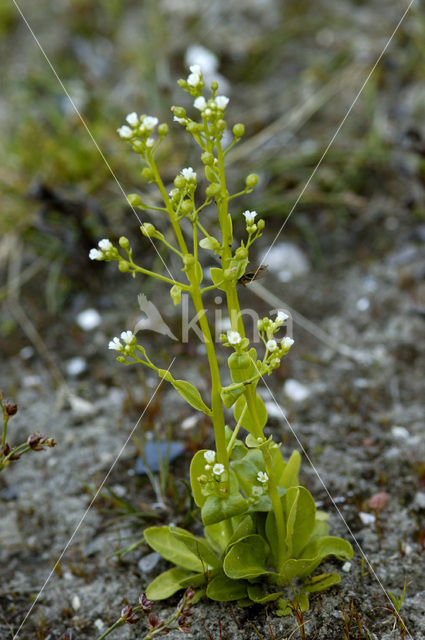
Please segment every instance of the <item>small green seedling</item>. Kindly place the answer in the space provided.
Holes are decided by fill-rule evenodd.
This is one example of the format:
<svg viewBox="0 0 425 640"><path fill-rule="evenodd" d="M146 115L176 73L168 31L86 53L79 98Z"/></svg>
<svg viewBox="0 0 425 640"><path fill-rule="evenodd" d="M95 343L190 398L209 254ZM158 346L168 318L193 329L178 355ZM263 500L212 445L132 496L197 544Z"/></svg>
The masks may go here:
<svg viewBox="0 0 425 640"><path fill-rule="evenodd" d="M405 598L407 586L405 581L401 595L398 597L389 591L387 593L392 602L393 606L386 609L394 616L393 632L397 624L399 627L402 640L404 640L406 636L407 630L403 619L400 614L401 609Z"/></svg>
<svg viewBox="0 0 425 640"><path fill-rule="evenodd" d="M236 243L229 207L237 197L251 192L259 180L255 174L248 175L243 189L230 195L226 182L225 161L229 152L244 134L244 125L234 124L232 141L224 148L223 141L227 126L224 115L229 99L218 93L218 83L212 82L210 97L203 97L204 83L200 67L194 64L187 79L178 84L194 98L193 107L200 118L189 115L183 107L173 107L174 120L186 129L201 150L204 177L189 167L181 170L174 180L174 188L168 192L159 173L155 155L169 128L154 117L130 113L118 133L143 160L142 176L158 189L162 199L161 206L147 206L137 194L127 196L131 205L142 210L152 209L170 225L166 236L148 221L140 225L143 236L164 245L181 260L181 278L176 280L135 264L128 238L121 237L117 246L105 238L89 253L92 260L116 261L121 272L153 278L168 285L173 305L181 305L183 296L190 296L206 350L211 382L210 396L207 400L191 382L174 378L170 371L159 368L131 329L109 342L109 348L118 352L117 360L123 364L137 363L154 371L180 394L191 407L203 413L210 419L215 438L215 450L198 450L191 463L190 475L193 498L200 510L204 531L202 538L176 526L148 527L144 533L146 542L174 566L154 579L147 589L148 599L161 600L191 586L204 592L209 599L222 602L237 601L242 607L276 601L278 614L292 613L295 587L297 607L305 611L309 605L309 594L327 589L341 581L338 573L313 574L326 557L335 556L342 561L352 558L353 550L348 541L328 535L327 515L316 509L315 501L307 489L300 485L298 477L301 455L295 450L287 461L283 458L279 444L264 435L268 417L265 405L256 388L262 379L277 369L295 341L289 336L277 337L289 317L283 310L257 321L261 348L252 346L246 334L238 296L248 265L250 248L262 234L265 224L255 211L244 211L245 240ZM225 297L231 329L221 336L222 345L231 351L227 361L230 384L224 385L225 373L219 369L218 351L204 305L205 294L214 290ZM208 268L211 284L204 284L206 273L202 264L214 256L220 264ZM232 410L234 418L228 423L226 410ZM215 226L210 223L212 209L215 213ZM218 222L219 234L213 231Z"/></svg>

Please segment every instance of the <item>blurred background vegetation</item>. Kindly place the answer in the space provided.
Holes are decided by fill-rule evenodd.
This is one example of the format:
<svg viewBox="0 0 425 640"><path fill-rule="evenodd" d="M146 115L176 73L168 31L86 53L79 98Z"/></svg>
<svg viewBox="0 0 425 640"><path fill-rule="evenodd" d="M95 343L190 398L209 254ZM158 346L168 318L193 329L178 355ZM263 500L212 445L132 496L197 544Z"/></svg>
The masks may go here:
<svg viewBox="0 0 425 640"><path fill-rule="evenodd" d="M69 302L70 294L97 284L98 271L88 264L87 251L101 237L137 232L138 224L126 204L117 180L126 193L148 189L140 179L138 163L115 133L129 111L153 114L171 122L170 104L186 102L175 81L184 75L195 45L202 45L216 60L224 92L232 98L227 113L230 122L243 121L248 134L232 156L231 180L236 187L248 172L258 171L261 183L248 204L270 218L270 233L279 229L405 9L395 0L352 1L314 0L160 0L60 0L53 2L22 3L24 15L110 166L105 162L12 1L0 4L0 49L2 88L0 99L0 260L1 264L0 301L13 293L44 300L43 311L55 315ZM425 144L423 140L425 108L425 36L424 1L417 0L304 195L284 232L306 250L315 266L325 269L330 252L342 262L375 257L389 245L380 232L387 217L424 219ZM180 168L197 161L177 125L162 149L161 166L169 182ZM7 338L13 330L16 319L3 312L0 327ZM16 267L17 250L21 257Z"/></svg>

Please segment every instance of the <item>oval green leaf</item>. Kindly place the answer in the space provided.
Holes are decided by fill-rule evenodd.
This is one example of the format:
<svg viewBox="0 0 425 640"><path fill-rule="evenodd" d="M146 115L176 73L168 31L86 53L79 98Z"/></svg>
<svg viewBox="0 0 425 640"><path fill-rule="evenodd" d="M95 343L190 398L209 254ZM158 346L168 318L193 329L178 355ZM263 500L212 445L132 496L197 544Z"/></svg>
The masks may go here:
<svg viewBox="0 0 425 640"><path fill-rule="evenodd" d="M185 569L175 567L162 573L153 580L148 586L146 590L146 595L148 599L155 600L162 600L169 597L184 587L180 582L196 575L195 574Z"/></svg>
<svg viewBox="0 0 425 640"><path fill-rule="evenodd" d="M253 578L260 576L266 576L272 573L266 569L266 561L268 553L268 548L264 539L259 535L254 534L246 537L240 540L230 547L230 549L224 558L223 569L226 575L230 578L236 579Z"/></svg>
<svg viewBox="0 0 425 640"><path fill-rule="evenodd" d="M247 593L247 583L244 581L233 580L222 574L220 574L212 579L209 583L206 592L208 597L213 600L223 602L237 600L246 597Z"/></svg>
<svg viewBox="0 0 425 640"><path fill-rule="evenodd" d="M160 527L152 527L145 529L144 534L145 539L149 546L156 551L165 559L182 568L198 573L204 571L204 564L199 557L194 554L182 541L176 539L168 526L162 526Z"/></svg>

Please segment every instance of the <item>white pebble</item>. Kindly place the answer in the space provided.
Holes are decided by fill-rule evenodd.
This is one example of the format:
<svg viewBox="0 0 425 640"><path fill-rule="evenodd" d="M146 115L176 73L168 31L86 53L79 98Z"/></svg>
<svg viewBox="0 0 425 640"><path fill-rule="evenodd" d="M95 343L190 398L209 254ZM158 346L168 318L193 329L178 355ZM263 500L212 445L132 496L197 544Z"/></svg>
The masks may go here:
<svg viewBox="0 0 425 640"><path fill-rule="evenodd" d="M409 438L410 434L408 430L405 427L401 426L394 426L391 428L391 432L394 437L398 439L405 439Z"/></svg>
<svg viewBox="0 0 425 640"><path fill-rule="evenodd" d="M359 516L363 524L367 525L372 524L374 524L376 519L374 514L372 514L364 512L359 512Z"/></svg>
<svg viewBox="0 0 425 640"><path fill-rule="evenodd" d="M261 264L267 265L270 271L275 272L280 282L288 282L309 272L310 266L307 258L300 248L294 244L286 242L282 242L273 246L270 250L266 250L260 257Z"/></svg>
<svg viewBox="0 0 425 640"><path fill-rule="evenodd" d="M368 298L364 297L362 297L357 301L356 306L358 311L364 311L368 310L370 306L370 302Z"/></svg>
<svg viewBox="0 0 425 640"><path fill-rule="evenodd" d="M342 571L349 573L351 569L352 564L349 562L345 562L342 567Z"/></svg>
<svg viewBox="0 0 425 640"><path fill-rule="evenodd" d="M195 427L198 422L198 417L197 415L193 415L184 419L182 423L181 424L181 428L184 430L189 430Z"/></svg>
<svg viewBox="0 0 425 640"><path fill-rule="evenodd" d="M295 402L301 402L305 400L309 397L311 393L309 389L304 385L300 383L294 379L288 379L284 385L284 392L287 397L291 400Z"/></svg>
<svg viewBox="0 0 425 640"><path fill-rule="evenodd" d="M105 627L105 623L99 618L98 618L94 621L94 625L99 632L102 632Z"/></svg>
<svg viewBox="0 0 425 640"><path fill-rule="evenodd" d="M66 366L66 370L69 375L75 377L79 375L85 371L87 367L86 359L77 356L77 357L72 358L67 362Z"/></svg>
<svg viewBox="0 0 425 640"><path fill-rule="evenodd" d="M25 346L27 347L23 347L20 352L20 355L22 359L26 360L30 358L34 355L34 351L33 347L29 346Z"/></svg>
<svg viewBox="0 0 425 640"><path fill-rule="evenodd" d="M79 610L81 606L81 602L79 597L80 596L76 595L72 598L72 609L73 607L74 611L78 611Z"/></svg>
<svg viewBox="0 0 425 640"><path fill-rule="evenodd" d="M92 308L88 308L80 312L76 317L76 321L80 328L85 331L89 331L99 326L101 322L101 317L99 313L96 309Z"/></svg>
<svg viewBox="0 0 425 640"><path fill-rule="evenodd" d="M141 571L145 573L150 573L156 566L162 557L156 552L152 552L141 558L138 563L138 566Z"/></svg>

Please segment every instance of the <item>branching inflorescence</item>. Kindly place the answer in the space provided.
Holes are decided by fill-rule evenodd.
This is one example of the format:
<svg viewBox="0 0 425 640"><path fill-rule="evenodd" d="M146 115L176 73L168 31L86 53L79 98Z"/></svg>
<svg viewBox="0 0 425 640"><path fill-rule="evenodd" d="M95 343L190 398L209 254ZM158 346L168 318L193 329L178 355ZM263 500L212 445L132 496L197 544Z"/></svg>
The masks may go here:
<svg viewBox="0 0 425 640"><path fill-rule="evenodd" d="M332 555L344 560L352 558L353 550L348 541L328 535L327 514L317 510L312 495L297 481L301 456L296 450L285 462L278 443L263 434L268 420L266 407L256 389L261 378L276 369L293 344L292 337L278 338L278 333L289 317L282 310L273 318L266 317L258 321L258 331L264 346L262 358L246 336L236 287L246 273L249 249L262 234L265 224L255 211L244 211L247 238L235 248L229 201L251 192L259 180L255 174L248 175L243 190L231 195L226 185L225 156L244 134L243 124L233 125L233 141L224 149L223 138L226 128L224 114L229 98L217 94L218 85L213 81L209 100L203 96L204 84L200 67L195 64L186 80L180 80L179 85L194 98L194 111L200 113L200 121L191 118L183 107L173 107L174 120L182 125L201 149L201 159L207 184L204 202L198 203L198 175L191 167L182 169L174 180L174 187L168 194L155 161L155 153L168 131L167 125L150 116L131 113L118 133L144 161L143 177L158 188L164 205L154 209L169 219L174 239L170 242L152 223L141 224L142 235L165 245L181 258L183 277L181 282L139 266L133 261L129 240L121 236L118 248L105 238L89 253L93 260L117 261L120 271L152 277L171 285L170 294L174 304L180 305L183 292L191 296L204 341L211 375L211 395L208 403L190 382L174 379L170 372L156 366L132 332L126 331L109 343L109 348L118 352L117 361L124 363L139 363L155 371L173 386L190 405L210 417L215 435L215 450L199 450L192 460L190 473L193 498L200 509L205 537L196 537L184 529L172 526L152 527L145 530L146 543L176 566L157 577L147 588L147 597L153 600L163 599L190 586L205 591L207 597L220 601L236 601L244 605L277 601L277 612L284 615L292 611L290 604L296 598L302 610L308 608L308 593L322 590L341 581L337 572L311 576L323 559ZM227 359L232 384L223 386L211 330L205 311L203 295L214 289L225 294L231 329L220 337L223 345L233 351ZM204 273L199 257L200 249L216 255L222 265L210 268L211 285L203 285ZM206 228L202 219L203 209L215 204L220 231L219 238ZM127 197L131 205L143 210L152 209L133 193ZM234 423L232 427L226 424L225 409L233 409ZM183 219L192 232L189 241L181 226ZM241 428L248 432L244 440L238 438ZM285 601L285 588L290 591Z"/></svg>

